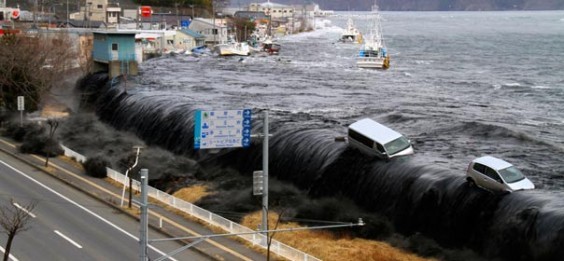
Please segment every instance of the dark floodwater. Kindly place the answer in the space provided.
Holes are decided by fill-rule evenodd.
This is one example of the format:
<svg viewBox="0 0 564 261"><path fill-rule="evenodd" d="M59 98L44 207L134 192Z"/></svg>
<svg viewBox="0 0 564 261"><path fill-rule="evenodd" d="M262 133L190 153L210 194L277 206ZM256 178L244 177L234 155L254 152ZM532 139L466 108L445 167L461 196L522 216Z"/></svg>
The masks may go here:
<svg viewBox="0 0 564 261"><path fill-rule="evenodd" d="M325 21L315 21L323 29L282 38L282 50L280 56L239 58L170 56L148 61L141 66L142 76L127 83L128 95L109 91L98 111L101 118L121 129L131 129L151 144L158 144L172 151L236 166L243 173L260 166L260 146L246 150L234 150L212 155L192 150L193 109L270 109L274 136L271 140L271 173L280 179L290 181L313 196L345 195L365 209L384 214L392 219L397 230L405 233L422 232L443 244L455 247L468 246L490 257L500 256L507 259L555 260L564 254L564 104L564 12L466 12L382 13L387 48L392 55L391 69L386 71L357 69L353 61L358 45L335 43L347 18L352 17L360 29L366 31L369 17L364 13L342 13ZM416 155L389 162L379 162L367 158L332 138L345 134L347 125L363 117L371 117L407 135L414 142ZM536 184L537 190L496 196L465 186L464 171L470 159L486 154L503 158L517 166ZM256 123L255 130L260 130L260 123Z"/></svg>

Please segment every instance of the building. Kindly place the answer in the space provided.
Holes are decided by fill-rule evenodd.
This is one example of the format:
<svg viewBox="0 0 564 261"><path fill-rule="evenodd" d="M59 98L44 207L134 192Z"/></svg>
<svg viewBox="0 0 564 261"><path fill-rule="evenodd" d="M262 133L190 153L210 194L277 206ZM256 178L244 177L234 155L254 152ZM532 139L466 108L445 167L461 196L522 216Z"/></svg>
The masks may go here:
<svg viewBox="0 0 564 261"><path fill-rule="evenodd" d="M196 47L205 45L205 43L206 37L203 35L186 28L184 29L178 30L174 38L174 41L176 49L186 50L190 50Z"/></svg>
<svg viewBox="0 0 564 261"><path fill-rule="evenodd" d="M138 63L136 59L136 49L135 38L136 32L104 31L106 32L93 32L93 54L92 52L93 67L94 71L108 71L110 77L114 77L125 74L130 75L138 75Z"/></svg>
<svg viewBox="0 0 564 261"><path fill-rule="evenodd" d="M256 12L262 12L266 14L267 16L271 16L273 19L280 18L284 18L293 17L295 11L294 7L287 5L273 3L269 1L270 2L262 3L253 3L249 4L249 10L247 11Z"/></svg>
<svg viewBox="0 0 564 261"><path fill-rule="evenodd" d="M222 18L211 19L199 18L194 18L190 24L189 29L204 36L205 36L205 45L212 46L218 44L226 43L228 40L228 35L230 32L229 28L228 28L226 19Z"/></svg>

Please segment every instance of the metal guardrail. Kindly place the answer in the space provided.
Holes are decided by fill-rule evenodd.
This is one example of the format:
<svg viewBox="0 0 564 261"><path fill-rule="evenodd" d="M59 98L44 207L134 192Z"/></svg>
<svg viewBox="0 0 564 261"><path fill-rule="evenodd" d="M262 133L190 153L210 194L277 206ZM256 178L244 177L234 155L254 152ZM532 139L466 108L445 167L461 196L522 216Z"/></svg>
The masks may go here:
<svg viewBox="0 0 564 261"><path fill-rule="evenodd" d="M153 198L176 209L208 223L209 224L220 228L230 233L253 232L254 230L236 223L209 211L159 190L149 186L148 195ZM270 251L274 253L290 260L303 261L320 261L322 260L275 240L272 240ZM266 239L265 235L256 233L256 234L239 235L238 237L242 238L257 246L267 248ZM124 174L110 168L106 168L108 177L119 183L129 186ZM61 144L64 151L64 155L75 159L80 162L86 162L86 157L76 152ZM136 180L132 180L132 187L138 191L140 190L140 182Z"/></svg>

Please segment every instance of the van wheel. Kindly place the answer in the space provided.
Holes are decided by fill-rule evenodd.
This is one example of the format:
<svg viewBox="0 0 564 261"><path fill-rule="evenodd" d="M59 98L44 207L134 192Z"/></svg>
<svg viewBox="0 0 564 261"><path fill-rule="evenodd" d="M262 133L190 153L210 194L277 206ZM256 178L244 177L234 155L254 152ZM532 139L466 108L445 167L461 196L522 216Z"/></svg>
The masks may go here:
<svg viewBox="0 0 564 261"><path fill-rule="evenodd" d="M476 187L476 185L473 179L469 177L467 178L466 178L468 185L468 186L472 188L472 187Z"/></svg>

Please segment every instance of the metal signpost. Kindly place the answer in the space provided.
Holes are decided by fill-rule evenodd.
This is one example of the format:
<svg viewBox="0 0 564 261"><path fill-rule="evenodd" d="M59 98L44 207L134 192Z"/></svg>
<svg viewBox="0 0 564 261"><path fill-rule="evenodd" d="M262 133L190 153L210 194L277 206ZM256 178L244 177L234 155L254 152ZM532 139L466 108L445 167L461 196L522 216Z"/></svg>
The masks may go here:
<svg viewBox="0 0 564 261"><path fill-rule="evenodd" d="M242 110L229 110L209 111L197 110L195 117L194 142L194 149L215 149L220 148L249 147L251 142L251 109L244 109Z"/></svg>
<svg viewBox="0 0 564 261"><path fill-rule="evenodd" d="M23 111L25 110L24 97L25 96L17 96L17 108L19 112L20 110L20 127L24 126L23 125Z"/></svg>

